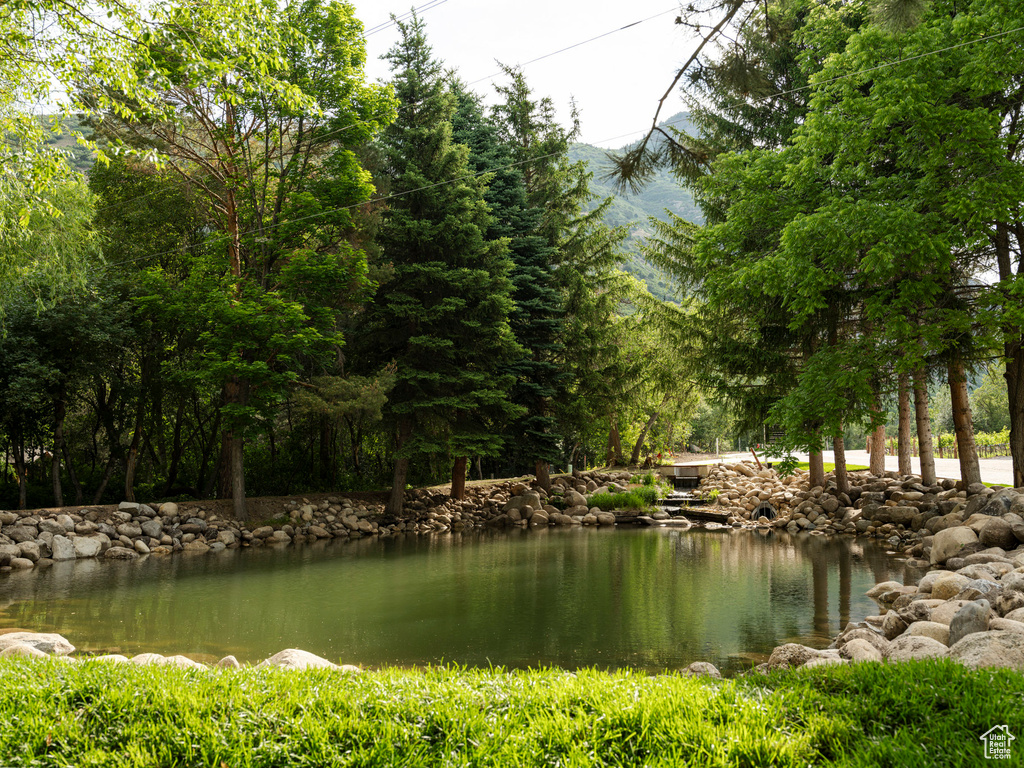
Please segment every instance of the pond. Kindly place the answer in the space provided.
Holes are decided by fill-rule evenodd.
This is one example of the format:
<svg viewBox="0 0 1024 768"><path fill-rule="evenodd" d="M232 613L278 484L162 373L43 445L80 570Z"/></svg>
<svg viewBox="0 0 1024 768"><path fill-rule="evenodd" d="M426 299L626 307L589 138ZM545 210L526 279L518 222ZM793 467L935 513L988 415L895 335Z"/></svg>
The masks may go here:
<svg viewBox="0 0 1024 768"><path fill-rule="evenodd" d="M46 570L0 574L0 628L61 632L83 652L184 654L208 662L229 654L254 663L286 647L302 648L335 661L369 666L453 663L477 666L632 667L656 672L705 659L729 674L747 669L784 641L824 647L847 622L877 611L864 592L879 580L903 578L903 566L872 541L741 530L602 529L576 528L354 540L294 547L236 550L193 556L151 557L129 563L88 560L57 563Z"/></svg>

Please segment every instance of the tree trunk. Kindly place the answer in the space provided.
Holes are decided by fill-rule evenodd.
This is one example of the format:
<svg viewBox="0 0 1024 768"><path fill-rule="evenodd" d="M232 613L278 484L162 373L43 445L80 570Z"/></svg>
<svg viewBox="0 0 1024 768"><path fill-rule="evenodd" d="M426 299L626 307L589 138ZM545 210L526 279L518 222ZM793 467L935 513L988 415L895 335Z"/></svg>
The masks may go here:
<svg viewBox="0 0 1024 768"><path fill-rule="evenodd" d="M143 429L144 405L143 393L140 393L136 414L132 440L128 450L125 462L125 501L135 502L134 488L135 474Z"/></svg>
<svg viewBox="0 0 1024 768"><path fill-rule="evenodd" d="M452 472L451 485L451 498L457 500L463 500L465 497L466 475L467 467L467 457L461 456L455 458Z"/></svg>
<svg viewBox="0 0 1024 768"><path fill-rule="evenodd" d="M22 436L13 446L13 457L18 481L19 497L19 510L26 510L27 500L28 468L25 457L24 440ZM16 442L12 439L12 443Z"/></svg>
<svg viewBox="0 0 1024 768"><path fill-rule="evenodd" d="M55 398L54 409L54 429L53 446L51 458L51 471L53 488L54 502L57 507L64 507L64 501L61 480L61 458L64 440L64 425L66 413L66 405L62 394Z"/></svg>
<svg viewBox="0 0 1024 768"><path fill-rule="evenodd" d="M824 487L825 479L823 456L820 451L812 451L809 455L809 481L810 487Z"/></svg>
<svg viewBox="0 0 1024 768"><path fill-rule="evenodd" d="M238 426L230 423L224 432L224 442L227 442L229 463L228 472L230 479L230 496L232 500L235 519L245 522L248 518L245 494L244 461L244 444L242 432ZM247 401L247 382L234 375L228 379L224 389L226 404L244 406Z"/></svg>
<svg viewBox="0 0 1024 768"><path fill-rule="evenodd" d="M475 465L478 477L477 480L483 480L484 478L482 467L482 461L480 456L475 457Z"/></svg>
<svg viewBox="0 0 1024 768"><path fill-rule="evenodd" d="M919 455L921 468L922 484L929 487L936 483L934 456L931 429L926 373L923 368L913 372L913 386L916 426L919 448Z"/></svg>
<svg viewBox="0 0 1024 768"><path fill-rule="evenodd" d="M244 465L244 445L242 435L233 431L231 443L232 493L233 510L236 520L243 522L248 520L245 488Z"/></svg>
<svg viewBox="0 0 1024 768"><path fill-rule="evenodd" d="M951 396L952 412L959 456L962 482L965 488L976 483L981 483L980 467L974 437L972 417L968 395L966 375L962 361L955 359L949 363L947 370Z"/></svg>
<svg viewBox="0 0 1024 768"><path fill-rule="evenodd" d="M195 486L201 490L201 497L209 498L213 495L219 473L219 466L207 477L208 470L214 447L220 434L220 426L222 418L220 408L216 408L212 426L207 439L202 439L202 452L198 478ZM197 404L196 412L197 422L199 419L199 409Z"/></svg>
<svg viewBox="0 0 1024 768"><path fill-rule="evenodd" d="M321 416L319 427L319 450L318 461L319 479L322 485L329 485L336 474L332 472L331 461L331 444L333 441L329 421L326 416Z"/></svg>
<svg viewBox="0 0 1024 768"><path fill-rule="evenodd" d="M399 421L392 485L390 495L385 510L385 515L395 519L402 514L404 502L404 494L409 462L408 457L401 457L401 450L412 435L412 425L408 420Z"/></svg>
<svg viewBox="0 0 1024 768"><path fill-rule="evenodd" d="M232 439L231 430L225 426L221 433L220 448L216 471L217 481L216 499L229 499L232 491L231 459L232 453L231 443Z"/></svg>
<svg viewBox="0 0 1024 768"><path fill-rule="evenodd" d="M620 465L623 463L621 443L617 414L613 413L610 418L610 428L608 441L607 460L607 466L613 466Z"/></svg>
<svg viewBox="0 0 1024 768"><path fill-rule="evenodd" d="M172 487L176 484L180 461L184 448L181 437L185 404L185 400L182 398L176 411L175 422L173 430L171 454L164 492L164 495L169 495Z"/></svg>
<svg viewBox="0 0 1024 768"><path fill-rule="evenodd" d="M846 461L844 440L842 434L837 434L833 439L834 458L835 470L834 469L838 492L843 493L849 493L851 487L850 484Z"/></svg>
<svg viewBox="0 0 1024 768"><path fill-rule="evenodd" d="M83 491L82 486L77 477L68 447L66 441L62 445L62 452L64 460L64 465L66 466L70 479L75 490L75 500L74 504L78 506L82 505L83 497Z"/></svg>
<svg viewBox="0 0 1024 768"><path fill-rule="evenodd" d="M1024 339L1016 322L1011 322L1004 326L1004 356L1006 360L1006 370L1004 376L1007 386L1010 426L1009 445L1012 459L1014 487L1024 487ZM1017 259L1018 276L1013 273L1013 255L1011 247L1011 227L1005 223L998 223L993 231L993 242L1000 281L1009 281L1024 273L1024 259ZM1013 233L1017 242L1018 252L1024 245L1024 233L1018 225ZM1014 298L1007 296L1005 302L1013 307Z"/></svg>
<svg viewBox="0 0 1024 768"><path fill-rule="evenodd" d="M540 460L535 461L535 474L538 486L544 489L545 492L550 492L551 487L550 474L550 466L546 461Z"/></svg>
<svg viewBox="0 0 1024 768"><path fill-rule="evenodd" d="M884 474L885 470L885 425L883 421L874 430L871 437L871 448L869 462L869 470L873 475L880 476ZM874 395L874 401L871 406L871 411L874 418L880 418L881 414L880 394L876 388Z"/></svg>
<svg viewBox="0 0 1024 768"><path fill-rule="evenodd" d="M651 413L649 418L642 430L633 448L630 459L630 465L638 465L639 459L643 444L650 430L656 422L665 406L669 402L670 396L666 395L659 406Z"/></svg>
<svg viewBox="0 0 1024 768"><path fill-rule="evenodd" d="M92 504L96 505L100 504L104 493L113 471L116 462L116 458L112 452L106 463L103 475L94 496Z"/></svg>
<svg viewBox="0 0 1024 768"><path fill-rule="evenodd" d="M911 450L911 430L909 376L905 373L899 375L898 385L899 391L898 452L898 471L901 476L912 475Z"/></svg>
<svg viewBox="0 0 1024 768"><path fill-rule="evenodd" d="M1010 448L1013 470L1013 486L1019 488L1024 486L1024 339L1018 337L1004 343L1004 353L1007 359L1005 376L1007 388L1010 422Z"/></svg>

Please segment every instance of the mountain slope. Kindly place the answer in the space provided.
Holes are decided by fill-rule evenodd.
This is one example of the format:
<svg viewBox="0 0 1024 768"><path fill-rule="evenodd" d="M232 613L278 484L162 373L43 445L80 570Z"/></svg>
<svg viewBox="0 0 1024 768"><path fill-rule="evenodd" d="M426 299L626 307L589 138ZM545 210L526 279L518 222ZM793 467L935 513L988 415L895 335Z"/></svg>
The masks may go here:
<svg viewBox="0 0 1024 768"><path fill-rule="evenodd" d="M630 234L625 244L629 257L624 269L646 282L653 295L664 300L671 300L676 297L671 278L644 260L639 251L640 243L651 234L649 219L667 220L669 211L691 222L701 222L701 215L689 190L684 187L665 169L658 169L639 193L620 192L616 189L614 180L609 177L613 167L606 150L586 144L574 144L570 150L570 159L585 161L593 175L590 187L596 196L592 208L608 197L615 198L604 220L609 226L626 226ZM660 124L689 129L686 113L679 113Z"/></svg>

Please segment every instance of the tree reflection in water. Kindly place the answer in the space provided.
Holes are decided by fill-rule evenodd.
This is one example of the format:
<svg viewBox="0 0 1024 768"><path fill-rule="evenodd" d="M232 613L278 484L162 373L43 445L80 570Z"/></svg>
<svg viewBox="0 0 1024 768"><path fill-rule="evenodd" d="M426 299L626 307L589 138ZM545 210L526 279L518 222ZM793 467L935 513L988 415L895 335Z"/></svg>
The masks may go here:
<svg viewBox="0 0 1024 768"><path fill-rule="evenodd" d="M369 538L277 549L236 550L202 556L151 557L130 563L93 561L59 562L46 570L0 575L0 627L61 632L82 649L96 651L184 653L206 660L230 653L252 662L287 647L299 647L327 657L370 666L454 662L473 665L634 667L657 671L707 659L726 671L742 670L785 641L824 646L849 621L875 611L864 592L879 579L902 579L902 566L874 543L765 530L569 529L494 531L378 540Z"/></svg>

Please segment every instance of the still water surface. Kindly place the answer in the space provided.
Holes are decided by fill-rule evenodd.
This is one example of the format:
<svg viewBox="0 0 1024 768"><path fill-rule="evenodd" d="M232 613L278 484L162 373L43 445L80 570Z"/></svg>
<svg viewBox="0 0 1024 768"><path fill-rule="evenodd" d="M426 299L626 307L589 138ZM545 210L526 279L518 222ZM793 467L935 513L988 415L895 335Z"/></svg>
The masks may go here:
<svg viewBox="0 0 1024 768"><path fill-rule="evenodd" d="M195 556L152 557L129 563L88 560L59 563L43 571L0 574L0 627L62 632L82 651L182 653L207 662L229 654L253 663L284 648L297 647L347 664L404 666L448 662L478 666L632 667L658 671L706 659L729 673L746 669L784 641L824 647L846 623L876 611L864 592L878 580L903 578L902 566L872 542L744 531L602 530L579 529L496 532L333 542L277 549L250 549Z"/></svg>

